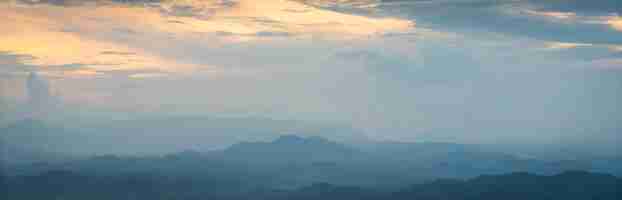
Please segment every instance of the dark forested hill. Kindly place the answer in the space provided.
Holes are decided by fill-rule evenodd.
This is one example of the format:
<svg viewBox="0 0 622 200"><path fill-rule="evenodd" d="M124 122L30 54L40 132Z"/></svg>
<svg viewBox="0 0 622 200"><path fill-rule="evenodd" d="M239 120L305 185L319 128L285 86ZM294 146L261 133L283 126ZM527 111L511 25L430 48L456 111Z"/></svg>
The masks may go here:
<svg viewBox="0 0 622 200"><path fill-rule="evenodd" d="M550 176L544 176L525 173L516 173L492 176L482 176L468 180L449 179L414 185L405 189L390 191L371 188L337 186L326 183L319 183L293 190L281 190L262 187L251 189L241 189L235 182L224 182L216 180L168 177L150 174L131 174L112 176L97 176L58 170L30 176L9 177L7 188L6 200L53 199L113 199L117 200L132 199L147 199L151 200L164 199L267 199L277 200L282 199L292 200L331 199L341 200L356 199L380 199L385 200L389 199L454 200L520 199L541 200L549 199L580 200L590 199L609 200L618 200L622 191L621 180L611 175L591 173L582 171L572 171Z"/></svg>
<svg viewBox="0 0 622 200"><path fill-rule="evenodd" d="M569 171L563 173L551 176L543 176L526 173L514 173L502 175L490 176L480 176L476 178L465 181L457 180L439 180L425 184L417 185L392 195L393 199L416 199L427 200L446 199L475 200L498 199L516 200L523 199L539 200L540 199L562 199L566 200L597 199L619 199L622 189L620 179L610 175L604 174L591 173L582 171Z"/></svg>

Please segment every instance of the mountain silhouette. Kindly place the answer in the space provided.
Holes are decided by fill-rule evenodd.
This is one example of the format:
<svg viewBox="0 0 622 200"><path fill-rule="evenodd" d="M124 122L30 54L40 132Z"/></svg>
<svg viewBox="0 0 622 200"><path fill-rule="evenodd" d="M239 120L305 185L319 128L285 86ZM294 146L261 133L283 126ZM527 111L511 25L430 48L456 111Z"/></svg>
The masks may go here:
<svg viewBox="0 0 622 200"><path fill-rule="evenodd" d="M348 160L361 153L360 152L345 145L330 141L324 138L316 136L304 137L293 135L283 135L270 142L245 142L234 144L221 153L225 158L235 160L241 160L251 162L290 163L301 162L305 163L324 162L339 161Z"/></svg>
<svg viewBox="0 0 622 200"><path fill-rule="evenodd" d="M403 187L382 190L377 188L338 185L323 182L286 190L265 187L253 189L240 189L239 184L197 174L191 178L168 177L155 174L125 174L110 176L99 176L94 173L79 173L63 170L53 170L41 174L24 176L5 177L5 191L0 190L0 194L9 199L123 199L186 199L190 200L199 199L244 200L250 199L279 200L312 200L316 199L337 200L405 200L409 199L426 200L495 200L499 199L518 200L528 199L533 200L548 200L553 199L576 200L596 199L601 200L618 200L622 191L622 180L612 175L579 171L570 171L550 176L545 176L522 172L497 175L484 175L474 178L465 180L457 179L445 179Z"/></svg>
<svg viewBox="0 0 622 200"><path fill-rule="evenodd" d="M325 182L333 184L369 187L391 187L422 182L438 178L471 178L483 174L503 174L519 171L542 174L554 174L570 169L601 171L600 169L589 167L596 162L578 161L567 164L563 162L523 159L502 153L490 152L473 145L466 145L446 143L380 143L373 147L362 147L338 143L318 136L305 137L294 135L283 135L270 141L250 142L241 142L222 150L204 152L189 150L162 156L126 156L110 154L55 163L13 165L11 172L34 174L56 169L65 169L80 172L114 175L130 173L145 173L179 177L193 177L197 174L227 182L238 182L243 185L252 186L266 185L283 189L290 189L318 182ZM30 128L47 126L36 121L25 122L10 128L18 133L28 133ZM9 156L26 158L34 153L13 153ZM606 162L607 166L614 166L615 162ZM612 170L601 170L608 173Z"/></svg>
<svg viewBox="0 0 622 200"><path fill-rule="evenodd" d="M501 199L515 200L524 199L540 200L551 199L579 200L590 199L619 199L622 191L622 186L619 178L608 174L592 173L584 171L569 171L551 176L544 176L521 172L499 175L485 175L465 181L461 180L440 180L424 184L420 184L392 195L392 199L409 199L432 200L449 199L472 200Z"/></svg>

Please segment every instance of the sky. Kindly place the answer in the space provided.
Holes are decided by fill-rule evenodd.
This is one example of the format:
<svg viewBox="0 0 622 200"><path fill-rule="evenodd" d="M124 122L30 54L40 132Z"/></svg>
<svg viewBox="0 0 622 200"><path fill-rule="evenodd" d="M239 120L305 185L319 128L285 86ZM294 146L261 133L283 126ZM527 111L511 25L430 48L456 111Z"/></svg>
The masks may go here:
<svg viewBox="0 0 622 200"><path fill-rule="evenodd" d="M411 141L438 141L468 143L489 143L580 144L591 148L616 149L622 129L622 13L622 2L614 0L274 0L0 0L0 109L5 125L32 115L32 97L36 96L36 102L53 101L54 113L44 117L68 125L79 122L58 120L67 114L88 121L105 121L116 116L150 117L167 116L237 116L344 124L359 130L366 137L378 140ZM34 95L27 82L33 73L49 87L45 95Z"/></svg>

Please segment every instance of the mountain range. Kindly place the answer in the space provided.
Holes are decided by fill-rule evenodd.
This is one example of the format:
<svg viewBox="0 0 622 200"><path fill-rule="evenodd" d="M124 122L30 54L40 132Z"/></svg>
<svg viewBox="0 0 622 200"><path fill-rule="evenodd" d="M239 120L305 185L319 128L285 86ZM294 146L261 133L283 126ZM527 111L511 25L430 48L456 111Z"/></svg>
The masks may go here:
<svg viewBox="0 0 622 200"><path fill-rule="evenodd" d="M585 170L619 174L620 159L598 160L544 160L522 157L507 153L491 151L478 145L443 143L408 143L380 142L360 144L351 144L335 142L319 136L282 135L271 141L257 141L236 143L224 149L206 151L188 150L173 154L136 156L104 155L86 157L56 156L51 160L36 160L50 155L42 153L25 152L18 148L9 148L13 160L20 156L17 152L30 156L31 162L9 163L7 173L14 175L30 175L58 169L68 170L90 174L111 175L142 173L170 176L194 177L197 173L207 178L237 182L250 188L262 185L284 189L291 189L319 182L327 182L332 184L382 188L422 182L439 178L470 178L485 174L502 174L520 171L550 175L569 170ZM24 143L37 136L39 129L45 129L44 125L37 126L11 127L4 130L20 130L19 134L5 135ZM61 132L67 129L56 129Z"/></svg>

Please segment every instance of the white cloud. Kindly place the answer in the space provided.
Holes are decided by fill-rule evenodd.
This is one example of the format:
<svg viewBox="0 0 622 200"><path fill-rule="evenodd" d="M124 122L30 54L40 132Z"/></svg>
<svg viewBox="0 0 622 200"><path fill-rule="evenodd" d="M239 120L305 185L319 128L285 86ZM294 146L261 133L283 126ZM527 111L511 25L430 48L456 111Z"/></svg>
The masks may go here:
<svg viewBox="0 0 622 200"><path fill-rule="evenodd" d="M545 45L547 49L559 50L562 49L572 49L580 47L587 47L592 46L592 44L584 43L576 43L558 42L549 42L545 44Z"/></svg>

